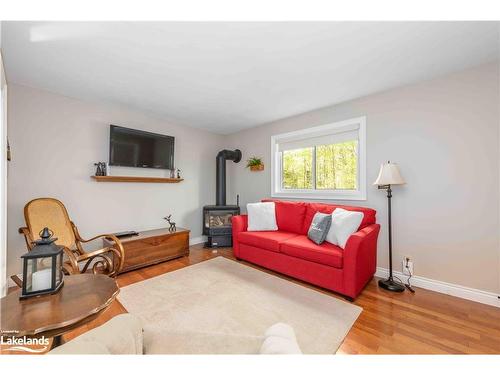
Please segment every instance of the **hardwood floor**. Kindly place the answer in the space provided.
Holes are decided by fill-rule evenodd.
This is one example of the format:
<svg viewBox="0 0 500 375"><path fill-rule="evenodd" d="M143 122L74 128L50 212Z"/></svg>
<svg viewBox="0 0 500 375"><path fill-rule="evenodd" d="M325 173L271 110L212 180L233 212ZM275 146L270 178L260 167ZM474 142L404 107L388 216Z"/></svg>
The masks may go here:
<svg viewBox="0 0 500 375"><path fill-rule="evenodd" d="M354 303L362 307L363 311L339 349L337 354L458 354L465 353L484 354L500 354L500 309L418 288L415 294L408 293L394 294L378 288L376 280L373 279ZM123 274L116 279L121 287L218 256L223 256L234 259L231 248L221 249L216 253L197 245L192 247L189 256ZM116 315L127 311L116 300L99 318L87 325L65 335L64 339L69 340L86 331L102 324ZM292 281L343 300L341 296L289 278L280 276ZM277 274L245 262L244 263L272 274Z"/></svg>

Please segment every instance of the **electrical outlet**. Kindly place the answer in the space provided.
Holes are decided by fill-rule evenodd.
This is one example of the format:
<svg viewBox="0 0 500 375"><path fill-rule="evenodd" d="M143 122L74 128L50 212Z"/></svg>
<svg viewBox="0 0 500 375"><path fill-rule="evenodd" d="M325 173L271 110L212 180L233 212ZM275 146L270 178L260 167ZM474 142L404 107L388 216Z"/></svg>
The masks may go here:
<svg viewBox="0 0 500 375"><path fill-rule="evenodd" d="M414 275L413 264L413 262L410 257L404 257L402 263L402 273L407 276Z"/></svg>

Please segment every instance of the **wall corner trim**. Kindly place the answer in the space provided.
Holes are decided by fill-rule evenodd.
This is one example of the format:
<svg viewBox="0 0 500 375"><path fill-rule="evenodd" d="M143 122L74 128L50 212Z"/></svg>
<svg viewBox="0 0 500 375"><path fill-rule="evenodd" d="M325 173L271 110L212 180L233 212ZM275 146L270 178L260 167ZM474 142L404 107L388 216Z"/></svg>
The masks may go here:
<svg viewBox="0 0 500 375"><path fill-rule="evenodd" d="M472 301L497 307L500 307L500 300L498 294L467 287L459 285L417 276L413 276L411 279L412 286L418 287L429 290L453 296ZM375 276L383 278L387 278L389 274L389 270L385 268L377 267ZM406 283L408 277L400 272L393 271L393 275L396 276Z"/></svg>

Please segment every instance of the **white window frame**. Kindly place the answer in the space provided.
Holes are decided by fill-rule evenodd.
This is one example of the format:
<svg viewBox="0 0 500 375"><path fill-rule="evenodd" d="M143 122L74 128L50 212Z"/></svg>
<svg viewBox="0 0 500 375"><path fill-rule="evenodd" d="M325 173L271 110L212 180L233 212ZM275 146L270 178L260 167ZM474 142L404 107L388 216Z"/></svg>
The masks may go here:
<svg viewBox="0 0 500 375"><path fill-rule="evenodd" d="M271 136L271 196L277 198L290 198L328 200L366 200L366 117L364 116L333 123L281 134ZM306 139L314 137L329 131L333 134L337 133L340 129L348 127L354 125L358 125L358 166L357 170L358 176L358 190L336 190L314 189L282 189L282 163L281 156L278 145L285 140L290 138L299 139L302 137ZM313 176L315 176L315 161L313 155Z"/></svg>
<svg viewBox="0 0 500 375"><path fill-rule="evenodd" d="M7 287L8 285L6 265L7 261L7 204L7 151L7 87L7 83L3 64L2 51L0 48L0 199L1 203L0 216L0 297L7 295Z"/></svg>

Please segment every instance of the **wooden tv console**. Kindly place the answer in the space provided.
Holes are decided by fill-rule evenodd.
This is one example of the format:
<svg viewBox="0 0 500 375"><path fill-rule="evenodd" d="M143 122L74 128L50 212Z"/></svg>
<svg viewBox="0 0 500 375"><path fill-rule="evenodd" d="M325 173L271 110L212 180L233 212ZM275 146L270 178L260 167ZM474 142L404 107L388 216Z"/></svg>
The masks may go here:
<svg viewBox="0 0 500 375"><path fill-rule="evenodd" d="M124 237L120 239L124 249L125 256L123 268L120 273L151 265L183 256L189 255L189 229L179 228L173 233L166 228L139 232L139 235ZM115 243L104 239L104 246L111 246Z"/></svg>

